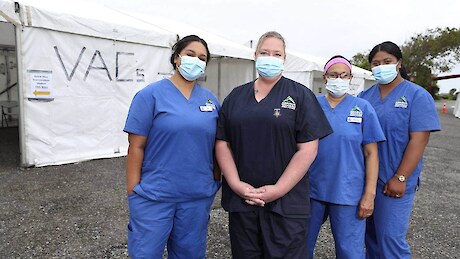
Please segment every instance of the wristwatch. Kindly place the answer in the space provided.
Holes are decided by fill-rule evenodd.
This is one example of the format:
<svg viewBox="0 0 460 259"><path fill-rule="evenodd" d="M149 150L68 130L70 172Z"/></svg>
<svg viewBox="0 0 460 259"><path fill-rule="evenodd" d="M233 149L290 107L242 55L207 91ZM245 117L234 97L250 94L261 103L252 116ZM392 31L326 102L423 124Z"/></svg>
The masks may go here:
<svg viewBox="0 0 460 259"><path fill-rule="evenodd" d="M399 182L405 182L406 181L406 177L403 175L401 175L395 174L395 178L396 176Z"/></svg>

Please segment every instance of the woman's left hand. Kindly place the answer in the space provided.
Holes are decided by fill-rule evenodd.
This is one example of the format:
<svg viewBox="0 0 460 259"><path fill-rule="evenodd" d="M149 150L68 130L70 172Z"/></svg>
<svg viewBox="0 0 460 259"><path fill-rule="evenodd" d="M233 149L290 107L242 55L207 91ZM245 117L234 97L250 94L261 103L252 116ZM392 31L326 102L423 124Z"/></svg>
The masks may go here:
<svg viewBox="0 0 460 259"><path fill-rule="evenodd" d="M281 197L282 195L280 194L278 189L276 185L266 185L256 189L259 189L264 190L261 194L260 199L261 199L266 203L272 202L273 201Z"/></svg>
<svg viewBox="0 0 460 259"><path fill-rule="evenodd" d="M399 198L403 197L405 192L406 186L406 182L400 182L396 177L392 177L386 184L384 188L384 194L391 197L395 198Z"/></svg>
<svg viewBox="0 0 460 259"><path fill-rule="evenodd" d="M359 204L358 215L360 219L364 219L371 216L374 210L374 204L375 194L372 194L364 193L361 199Z"/></svg>

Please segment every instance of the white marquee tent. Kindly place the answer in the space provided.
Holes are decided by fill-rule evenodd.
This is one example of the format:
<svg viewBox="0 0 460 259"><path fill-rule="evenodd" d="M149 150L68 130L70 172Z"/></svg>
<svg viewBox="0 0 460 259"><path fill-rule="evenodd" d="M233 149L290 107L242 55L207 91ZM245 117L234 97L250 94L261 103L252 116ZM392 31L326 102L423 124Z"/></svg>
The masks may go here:
<svg viewBox="0 0 460 259"><path fill-rule="evenodd" d="M62 164L97 158L115 157L127 154L127 136L122 130L132 97L136 92L150 82L155 81L171 74L172 67L169 63L170 49L180 36L185 36L188 32L163 29L147 19L141 19L104 6L65 1L27 0L18 1L0 0L0 30L2 36L0 42L5 59L9 57L11 62L18 62L9 68L18 75L16 87L10 88L15 78L10 76L4 86L0 85L0 102L18 103L18 112L21 161L21 166L40 166ZM232 44L217 37L199 35L207 40L214 58L209 65L203 84L210 87L222 99L233 85L248 81L254 78L253 65L253 50Z"/></svg>
<svg viewBox="0 0 460 259"><path fill-rule="evenodd" d="M93 5L77 2L38 0L0 0L0 102L16 103L17 107L7 109L17 112L21 166L39 166L63 164L98 158L124 156L127 152L127 136L122 130L132 97L137 91L149 83L171 75L172 69L169 60L172 45L181 37L191 34L197 34L208 42L212 57L208 65L206 76L201 79L201 84L211 89L222 100L236 86L256 78L253 49L231 42L221 37L193 27L163 19L130 13L107 6ZM290 52L287 57L284 75L302 83L319 95L322 91L322 67L326 60ZM355 77L352 82L356 87L356 93L373 81L369 71L354 68Z"/></svg>
<svg viewBox="0 0 460 259"><path fill-rule="evenodd" d="M317 95L324 95L325 93L323 78L322 79L324 65L328 60L328 58L324 58L316 57L301 53L296 53L288 50L285 65L285 70L283 73L286 77L299 82L307 86ZM353 78L351 81L351 88L349 93L356 96L358 93L374 84L375 80L370 71L354 66L352 67Z"/></svg>

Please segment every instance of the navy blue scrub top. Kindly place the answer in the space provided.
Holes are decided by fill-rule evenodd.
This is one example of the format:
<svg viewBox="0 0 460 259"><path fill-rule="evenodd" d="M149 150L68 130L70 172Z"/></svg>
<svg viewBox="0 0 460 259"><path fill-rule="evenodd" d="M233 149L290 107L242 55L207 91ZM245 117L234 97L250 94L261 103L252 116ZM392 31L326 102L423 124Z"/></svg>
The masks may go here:
<svg viewBox="0 0 460 259"><path fill-rule="evenodd" d="M332 133L329 123L314 94L305 86L289 79L282 77L275 85L266 97L259 102L255 99L254 90L254 81L235 88L225 99L219 114L218 126L216 138L229 142L238 171L240 179L256 188L266 185L275 184L282 174L293 156L297 150L297 143L303 143L322 138ZM266 205L265 208L287 217L309 217L309 183L308 176L305 176L294 188L283 197ZM258 207L247 204L243 199L233 192L224 179L222 187L222 205L225 210L232 212L246 212L254 210Z"/></svg>

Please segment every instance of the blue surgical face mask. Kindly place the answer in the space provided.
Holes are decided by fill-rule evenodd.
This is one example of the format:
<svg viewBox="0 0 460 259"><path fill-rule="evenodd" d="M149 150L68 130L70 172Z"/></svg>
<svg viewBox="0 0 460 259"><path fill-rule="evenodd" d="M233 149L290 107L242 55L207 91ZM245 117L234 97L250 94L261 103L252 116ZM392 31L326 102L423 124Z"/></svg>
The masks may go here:
<svg viewBox="0 0 460 259"><path fill-rule="evenodd" d="M398 73L397 67L398 63L394 64L388 64L382 65L372 68L372 72L374 77L380 85L381 84L388 84L390 83L397 77Z"/></svg>
<svg viewBox="0 0 460 259"><path fill-rule="evenodd" d="M201 76L205 74L206 62L203 61L196 57L184 56L178 55L181 59L181 64L178 68L179 71L182 76L188 81L193 81L197 79Z"/></svg>
<svg viewBox="0 0 460 259"><path fill-rule="evenodd" d="M256 58L256 67L258 74L264 78L269 79L270 79L275 77L281 74L284 69L284 62L282 59L270 56L261 56Z"/></svg>
<svg viewBox="0 0 460 259"><path fill-rule="evenodd" d="M326 84L326 88L332 96L336 97L340 97L347 93L349 91L350 87L350 79L346 79L336 78L337 79L326 78L327 82Z"/></svg>

